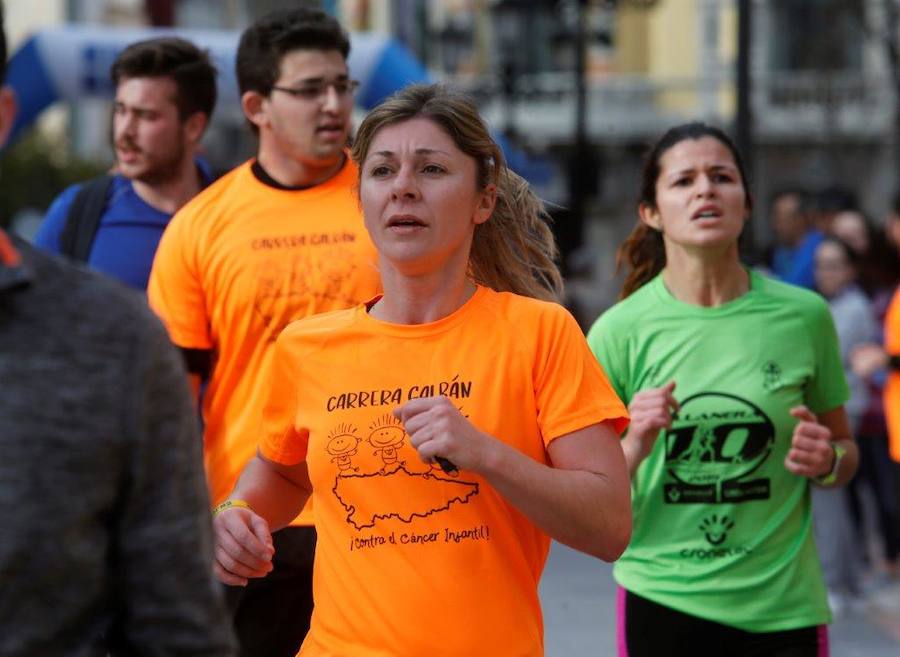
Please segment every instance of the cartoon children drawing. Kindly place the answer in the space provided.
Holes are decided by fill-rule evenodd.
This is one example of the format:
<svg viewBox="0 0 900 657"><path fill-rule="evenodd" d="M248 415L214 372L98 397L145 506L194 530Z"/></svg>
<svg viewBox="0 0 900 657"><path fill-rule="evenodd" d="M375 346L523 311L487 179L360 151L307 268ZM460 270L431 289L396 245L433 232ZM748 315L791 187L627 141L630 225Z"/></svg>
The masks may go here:
<svg viewBox="0 0 900 657"><path fill-rule="evenodd" d="M391 414L385 414L377 419L370 427L371 432L367 440L375 449L374 454L379 455L384 463L381 472L385 473L396 470L403 462L398 459L398 450L402 445L406 434L399 421Z"/></svg>
<svg viewBox="0 0 900 657"><path fill-rule="evenodd" d="M358 450L358 446L362 439L355 435L356 428L351 425L345 424L341 424L329 434L325 450L333 457L331 461L335 463L339 469L338 477L351 471L349 470L357 471L360 469L353 466L351 457L357 454Z"/></svg>

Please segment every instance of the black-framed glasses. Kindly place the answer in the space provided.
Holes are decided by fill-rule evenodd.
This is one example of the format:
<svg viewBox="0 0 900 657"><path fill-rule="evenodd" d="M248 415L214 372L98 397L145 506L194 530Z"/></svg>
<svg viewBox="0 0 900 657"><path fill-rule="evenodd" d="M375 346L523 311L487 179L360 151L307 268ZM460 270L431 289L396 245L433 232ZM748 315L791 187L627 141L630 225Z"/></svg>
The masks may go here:
<svg viewBox="0 0 900 657"><path fill-rule="evenodd" d="M343 79L332 81L318 81L306 83L297 87L289 87L273 85L272 89L286 93L294 97L309 101L315 101L324 99L327 94L329 87L333 88L338 97L343 100L352 95L360 85L359 81L350 79Z"/></svg>

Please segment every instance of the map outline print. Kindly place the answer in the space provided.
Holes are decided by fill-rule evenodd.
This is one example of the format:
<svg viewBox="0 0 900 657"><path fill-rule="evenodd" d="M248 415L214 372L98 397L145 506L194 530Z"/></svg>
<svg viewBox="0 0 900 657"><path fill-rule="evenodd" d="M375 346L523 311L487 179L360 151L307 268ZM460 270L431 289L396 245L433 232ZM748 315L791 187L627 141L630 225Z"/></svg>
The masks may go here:
<svg viewBox="0 0 900 657"><path fill-rule="evenodd" d="M336 477L332 492L339 503L347 513L345 520L358 531L372 528L380 521L395 519L407 524L412 524L416 518L423 519L438 513L449 511L453 503L468 504L471 498L480 492L480 486L478 482L461 480L437 475L431 470L424 472L412 472L406 469L405 464L401 464L389 472L378 471L370 473L356 474L347 474L343 473ZM406 513L396 511L382 512L374 512L362 519L354 518L360 511L357 506L346 501L337 489L349 480L371 478L375 477L386 478L393 477L398 475L427 480L432 480L453 486L463 487L463 494L445 497L443 506L429 508L427 511L412 510Z"/></svg>
<svg viewBox="0 0 900 657"><path fill-rule="evenodd" d="M310 299L320 302L335 302L350 308L357 302L353 295L344 289L344 283L354 276L359 266L339 247L326 247L315 253L296 252L287 260L270 257L260 260L256 265L257 283L252 304L253 312L264 323L268 341L274 341L283 329L292 322L305 316Z"/></svg>

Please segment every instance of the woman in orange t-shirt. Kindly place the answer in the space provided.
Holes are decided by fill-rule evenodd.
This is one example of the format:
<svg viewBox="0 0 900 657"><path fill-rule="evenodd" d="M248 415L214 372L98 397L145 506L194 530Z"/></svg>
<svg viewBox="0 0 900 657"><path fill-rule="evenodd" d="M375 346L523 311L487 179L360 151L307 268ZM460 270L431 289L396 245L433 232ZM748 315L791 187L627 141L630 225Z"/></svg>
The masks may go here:
<svg viewBox="0 0 900 657"><path fill-rule="evenodd" d="M227 584L242 584L271 570L271 532L289 522L310 495L313 499L318 537L314 576L315 611L300 655L543 655L543 632L537 588L552 538L605 560L615 560L627 545L631 530L629 481L619 439L628 415L592 355L574 319L557 302L562 282L553 260L556 250L540 204L525 182L509 170L472 103L438 86L413 86L371 111L359 128L353 154L360 167L359 195L367 228L378 250L384 295L358 307L294 322L278 338L258 454L246 467L233 493L215 514L217 574Z"/></svg>

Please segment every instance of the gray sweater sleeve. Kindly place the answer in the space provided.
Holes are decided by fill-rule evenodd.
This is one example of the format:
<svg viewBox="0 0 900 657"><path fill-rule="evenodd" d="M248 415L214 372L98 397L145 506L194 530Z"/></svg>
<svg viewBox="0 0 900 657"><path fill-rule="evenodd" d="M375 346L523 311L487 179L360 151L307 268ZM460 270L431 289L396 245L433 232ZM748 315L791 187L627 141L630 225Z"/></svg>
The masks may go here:
<svg viewBox="0 0 900 657"><path fill-rule="evenodd" d="M114 592L122 612L110 638L114 654L142 655L226 656L233 655L233 639L230 620L226 618L221 587L212 574L213 546L210 511L202 463L202 447L197 416L190 399L186 374L161 325L153 317L135 343L129 382L123 382L124 429L131 439L119 502L119 511L112 552L116 562Z"/></svg>

